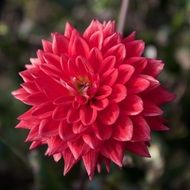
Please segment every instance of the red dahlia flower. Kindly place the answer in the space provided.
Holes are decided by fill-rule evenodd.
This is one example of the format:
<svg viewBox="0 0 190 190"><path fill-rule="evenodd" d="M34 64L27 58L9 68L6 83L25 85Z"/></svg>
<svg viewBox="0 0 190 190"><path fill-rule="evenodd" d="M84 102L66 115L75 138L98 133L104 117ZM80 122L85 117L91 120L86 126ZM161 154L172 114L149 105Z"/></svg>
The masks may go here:
<svg viewBox="0 0 190 190"><path fill-rule="evenodd" d="M115 31L115 23L110 21L102 23L94 19L82 35L67 22L64 34L52 33L52 41L42 40L43 50L37 50L37 57L30 60L32 64L26 66L26 70L19 72L24 81L20 89L13 92L14 96L26 104L32 106L29 110L19 117L20 122L16 128L25 128L30 131L26 140L32 142L30 149L46 143L48 145L46 155L52 155L56 161L64 158L64 175L79 161L83 160L84 165L90 178L92 178L96 167L100 173L102 163L104 162L108 171L111 160L121 168L125 151L130 151L141 156L149 156L147 147L151 139L150 134L152 130L167 130L162 117L163 112L160 107L162 104L172 100L174 96L163 88L156 78L162 70L164 65L162 61L146 58L142 56L144 49L144 42L141 40L135 40L135 32L125 38Z"/></svg>

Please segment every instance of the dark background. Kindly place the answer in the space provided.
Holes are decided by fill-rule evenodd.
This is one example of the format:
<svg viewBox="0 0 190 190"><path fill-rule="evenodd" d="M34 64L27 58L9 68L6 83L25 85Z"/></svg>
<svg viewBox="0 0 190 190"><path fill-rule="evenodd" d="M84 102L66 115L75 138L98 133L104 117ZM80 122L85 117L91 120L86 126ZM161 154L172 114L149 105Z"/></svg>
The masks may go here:
<svg viewBox="0 0 190 190"><path fill-rule="evenodd" d="M189 83L190 77L189 73L190 65L190 0L130 0L130 4L126 19L124 35L128 35L132 31L137 31L137 37L143 39L146 43L146 51L145 55L152 57L156 56L161 59L166 63L164 72L161 74L160 79L164 85L177 95L176 101L165 107L165 115L171 128L170 132L164 133L156 133L152 134L151 159L140 158L132 155L126 155L124 160L125 166L121 170L113 165L111 167L111 171L108 176L104 170L102 174L96 174L92 182L89 181L83 169L79 164L64 178L62 174L63 168L63 162L54 163L53 159L43 155L45 151L45 147L32 151L28 151L29 144L23 142L28 132L13 128L17 123L16 117L28 108L11 96L11 91L17 88L21 82L18 72L24 69L24 64L29 63L29 58L34 56L37 49L41 47L41 38L50 39L50 33L56 31L63 32L65 23L68 19L78 30L83 31L94 17L102 21L112 19L118 20L121 0L0 0L0 190L66 190L70 189L83 190L190 190L190 92Z"/></svg>

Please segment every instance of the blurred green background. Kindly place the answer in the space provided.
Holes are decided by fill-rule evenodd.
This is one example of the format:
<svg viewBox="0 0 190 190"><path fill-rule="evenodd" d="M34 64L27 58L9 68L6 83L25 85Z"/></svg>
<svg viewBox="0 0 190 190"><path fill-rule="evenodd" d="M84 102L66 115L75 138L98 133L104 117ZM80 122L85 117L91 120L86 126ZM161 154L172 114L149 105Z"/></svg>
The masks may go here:
<svg viewBox="0 0 190 190"><path fill-rule="evenodd" d="M90 183L81 165L77 165L67 176L63 177L63 162L54 163L53 159L43 155L45 151L45 146L33 151L28 151L29 144L23 142L28 132L13 128L17 123L16 117L28 108L13 98L10 93L20 85L22 79L18 76L18 72L24 69L24 65L28 63L30 57L34 57L37 49L41 47L41 38L50 39L50 33L56 31L63 32L65 23L68 20L77 28L82 32L92 19L96 18L102 21L112 19L118 20L119 13L121 4L121 0L0 0L0 190L66 190L70 189L79 190L190 190L190 97L190 74L190 0L130 0L129 8L126 19L124 35L128 35L132 31L137 31L137 37L143 39L146 43L146 48L145 55L151 57L158 57L166 62L165 70L160 77L161 82L177 95L175 102L165 107L166 115L171 130L166 133L156 133L152 134L152 144L150 151L152 158L148 159L140 158L130 154L126 155L124 162L125 166L120 170L112 164L110 175L105 172L95 175L94 179Z"/></svg>

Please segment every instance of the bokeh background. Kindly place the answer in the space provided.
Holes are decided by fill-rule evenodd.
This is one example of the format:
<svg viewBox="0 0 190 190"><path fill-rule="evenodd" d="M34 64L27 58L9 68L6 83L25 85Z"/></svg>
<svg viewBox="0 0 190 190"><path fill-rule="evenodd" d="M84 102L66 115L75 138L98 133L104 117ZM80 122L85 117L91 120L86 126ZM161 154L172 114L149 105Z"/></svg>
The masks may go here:
<svg viewBox="0 0 190 190"><path fill-rule="evenodd" d="M152 145L150 149L152 157L146 159L137 157L131 154L127 154L124 160L124 167L120 170L112 164L109 176L105 171L101 174L95 175L94 180L90 182L83 170L83 166L78 164L67 176L63 177L63 162L54 163L53 159L43 155L45 151L46 147L42 147L37 150L32 151L28 151L29 144L23 142L28 132L13 128L17 123L16 117L28 108L11 96L11 91L17 88L21 82L18 72L24 69L24 65L29 62L29 57L34 57L37 49L41 47L41 38L50 39L50 33L56 31L63 32L65 23L68 20L77 28L81 31L90 23L91 19L95 18L102 20L116 19L117 23L121 4L121 0L0 0L0 190L68 190L72 189L77 190L190 190L190 82L190 0L130 0L129 8L127 14L124 31L124 35L128 35L131 31L137 31L137 37L143 39L146 43L146 48L145 55L151 57L157 57L166 63L164 72L160 76L161 82L177 95L176 101L165 107L166 117L171 130L166 133L156 133L152 134Z"/></svg>

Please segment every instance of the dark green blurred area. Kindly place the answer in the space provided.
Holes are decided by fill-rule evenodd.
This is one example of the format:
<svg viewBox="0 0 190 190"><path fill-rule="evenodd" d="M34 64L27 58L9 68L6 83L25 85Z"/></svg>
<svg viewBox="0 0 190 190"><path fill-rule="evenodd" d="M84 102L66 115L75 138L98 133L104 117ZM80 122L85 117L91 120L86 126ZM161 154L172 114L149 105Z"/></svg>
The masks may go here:
<svg viewBox="0 0 190 190"><path fill-rule="evenodd" d="M27 132L23 130L19 130L14 128L17 123L16 117L28 108L16 100L11 95L11 91L19 87L21 81L18 72L24 69L24 65L28 63L30 57L34 57L37 49L41 47L41 38L50 39L50 33L56 31L63 32L65 23L68 20L77 28L82 32L94 17L100 20L118 19L121 1L117 0L0 0L0 190L66 190L70 189L79 190L190 190L190 82L190 0L130 0L130 5L127 15L124 34L127 35L132 31L137 31L137 37L143 39L146 43L146 55L152 57L156 56L161 59L166 63L165 70L160 77L161 82L177 95L176 101L165 107L166 117L171 130L166 133L154 133L152 136L152 144L150 148L152 159L146 159L127 154L124 160L125 166L121 170L113 165L108 175L104 170L102 174L96 174L92 182L89 181L81 165L77 165L67 176L63 177L63 162L54 163L53 158L44 157L45 147L32 151L28 151L29 144L24 143Z"/></svg>

